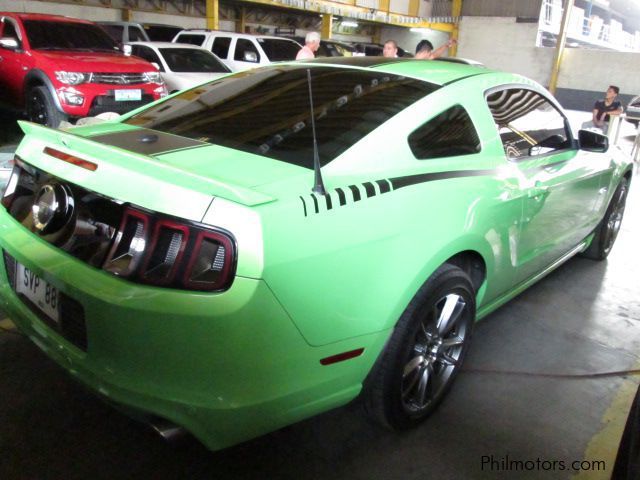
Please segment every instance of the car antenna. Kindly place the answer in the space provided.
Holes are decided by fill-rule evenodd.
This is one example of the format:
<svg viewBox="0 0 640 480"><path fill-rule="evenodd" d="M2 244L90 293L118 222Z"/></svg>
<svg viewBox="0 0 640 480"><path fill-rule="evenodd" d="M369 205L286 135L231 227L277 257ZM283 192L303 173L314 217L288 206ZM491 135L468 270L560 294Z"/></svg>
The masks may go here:
<svg viewBox="0 0 640 480"><path fill-rule="evenodd" d="M311 113L311 121L313 141L313 149L314 171L315 174L313 192L321 195L325 195L327 194L325 189L321 173L321 168L317 143L315 125L313 100L310 69L307 69L307 76L309 93L309 97Z"/></svg>

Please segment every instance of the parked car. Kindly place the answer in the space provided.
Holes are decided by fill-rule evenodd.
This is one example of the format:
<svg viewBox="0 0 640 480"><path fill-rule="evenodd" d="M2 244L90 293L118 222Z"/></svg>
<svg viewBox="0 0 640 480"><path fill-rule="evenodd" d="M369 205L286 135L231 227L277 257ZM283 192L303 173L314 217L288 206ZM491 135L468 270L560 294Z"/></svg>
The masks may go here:
<svg viewBox="0 0 640 480"><path fill-rule="evenodd" d="M101 26L114 41L119 44L123 44L136 41L151 41L142 25L136 22L118 21L98 21L97 24Z"/></svg>
<svg viewBox="0 0 640 480"><path fill-rule="evenodd" d="M237 71L281 61L294 60L301 47L298 43L290 39L279 37L233 33L229 32L196 29L182 31L174 38L173 42L190 44L200 46L211 51L233 71Z"/></svg>
<svg viewBox="0 0 640 480"><path fill-rule="evenodd" d="M329 57L352 56L356 52L356 48L353 45L343 42L331 40L327 40L321 39L319 48L315 53L315 57ZM301 45L305 45L305 38L300 36L286 36L283 38L289 38Z"/></svg>
<svg viewBox="0 0 640 480"><path fill-rule="evenodd" d="M225 65L210 51L196 46L185 44L179 44L168 42L131 42L132 54L145 60L157 67L170 93L192 87L224 75L232 71Z"/></svg>
<svg viewBox="0 0 640 480"><path fill-rule="evenodd" d="M166 88L157 70L147 62L135 57L127 57L118 48L114 41L99 27L91 22L59 16L13 13L0 13L0 103L25 111L31 121L57 127L61 121L73 118L90 116L109 111L124 113L166 95Z"/></svg>
<svg viewBox="0 0 640 480"><path fill-rule="evenodd" d="M400 430L423 421L443 398L461 368L475 323L579 252L598 261L607 257L619 232L633 164L601 134L583 130L574 138L562 107L542 86L521 76L455 63L360 57L345 57L279 64L234 74L173 96L111 122L61 132L21 121L26 136L16 151L15 166L0 206L0 295L2 309L35 344L93 390L137 417L165 425L165 433L187 429L212 449L221 449L360 398L369 413L383 424Z"/></svg>
<svg viewBox="0 0 640 480"><path fill-rule="evenodd" d="M625 112L627 121L628 121L637 127L639 123L640 119L640 96L635 96L629 103Z"/></svg>
<svg viewBox="0 0 640 480"><path fill-rule="evenodd" d="M356 51L363 54L367 56L383 56L383 51L384 45L375 43L367 43L357 42L352 44ZM397 50L397 57L413 57L413 54L409 52L398 46Z"/></svg>
<svg viewBox="0 0 640 480"><path fill-rule="evenodd" d="M149 39L153 41L171 42L174 37L181 31L183 30L183 27L173 25L150 23L141 23L142 26Z"/></svg>

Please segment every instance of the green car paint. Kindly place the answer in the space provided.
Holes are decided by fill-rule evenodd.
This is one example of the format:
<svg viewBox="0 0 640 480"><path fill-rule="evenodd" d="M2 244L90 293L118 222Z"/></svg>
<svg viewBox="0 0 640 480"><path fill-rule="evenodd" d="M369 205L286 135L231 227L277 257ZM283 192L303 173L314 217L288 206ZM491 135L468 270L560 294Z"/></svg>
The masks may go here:
<svg viewBox="0 0 640 480"><path fill-rule="evenodd" d="M429 83L429 92L393 115L331 159L323 158L322 175L327 195L312 194L313 169L209 141L202 134L179 136L180 149L158 150L157 142L171 142L174 131L150 128L155 111L177 100L187 109L207 87L198 87L135 111L114 122L59 131L21 122L25 136L16 153L26 165L122 204L230 232L235 246L235 274L229 289L207 292L141 284L88 265L24 227L32 219L17 219L5 208L0 208L0 245L5 257L0 266L0 306L35 343L74 376L105 397L136 415L162 417L186 428L211 449L223 448L344 404L356 398L403 311L424 282L447 260L463 255L480 265L476 279L478 318L482 318L575 253L586 248L622 176L630 176L630 162L613 147L605 153L581 151L575 146L509 161L486 97L499 86L512 86L545 94L537 84L520 76L443 62L402 61L355 66L316 62L268 67L261 72L322 68L353 71ZM87 349L78 348L17 295L11 277L11 261L16 261L81 305L86 323ZM464 107L477 133L480 147L478 152L417 160L406 138L425 123L455 105ZM48 147L96 164L93 172L43 152ZM151 135L153 145L139 145L124 135ZM252 74L243 71L238 78L248 80ZM347 353L343 361L326 360Z"/></svg>

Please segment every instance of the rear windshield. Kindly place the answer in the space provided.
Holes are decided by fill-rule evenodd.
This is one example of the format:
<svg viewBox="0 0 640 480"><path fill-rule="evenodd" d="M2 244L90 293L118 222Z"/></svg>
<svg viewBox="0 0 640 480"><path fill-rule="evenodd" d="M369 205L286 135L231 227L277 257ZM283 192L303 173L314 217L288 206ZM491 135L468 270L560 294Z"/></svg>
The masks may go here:
<svg viewBox="0 0 640 480"><path fill-rule="evenodd" d="M297 54L301 47L293 41L284 39L271 39L257 38L258 42L271 62L293 60L295 60Z"/></svg>
<svg viewBox="0 0 640 480"><path fill-rule="evenodd" d="M381 72L330 67L313 67L288 65L250 70L189 90L130 117L125 123L145 127L260 155L308 168L313 168L313 139L310 118L310 102L307 72L311 72L316 137L321 165L325 165L356 143L370 132L407 107L437 89L435 84Z"/></svg>
<svg viewBox="0 0 640 480"><path fill-rule="evenodd" d="M180 34L175 41L175 43L182 43L189 44L197 46L202 46L203 42L204 44L205 37L204 35L192 34Z"/></svg>
<svg viewBox="0 0 640 480"><path fill-rule="evenodd" d="M25 20L24 25L29 43L32 49L52 50L75 50L98 51L116 51L117 47L115 42L106 32L96 25L72 22L29 20Z"/></svg>
<svg viewBox="0 0 640 480"><path fill-rule="evenodd" d="M176 72L191 73L195 72L204 73L226 73L231 71L227 67L212 54L205 50L199 50L187 48L160 48L160 51L171 71Z"/></svg>

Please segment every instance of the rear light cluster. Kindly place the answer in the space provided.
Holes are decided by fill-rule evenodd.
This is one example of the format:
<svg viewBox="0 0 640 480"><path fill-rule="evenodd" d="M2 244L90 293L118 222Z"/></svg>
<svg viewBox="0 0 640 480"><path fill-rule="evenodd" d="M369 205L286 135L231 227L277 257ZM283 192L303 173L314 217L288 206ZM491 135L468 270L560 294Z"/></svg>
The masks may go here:
<svg viewBox="0 0 640 480"><path fill-rule="evenodd" d="M208 291L228 290L233 280L235 271L235 244L230 234L224 231L162 217L131 207L126 207L118 233L103 265L103 269L115 275L142 283L181 289Z"/></svg>

